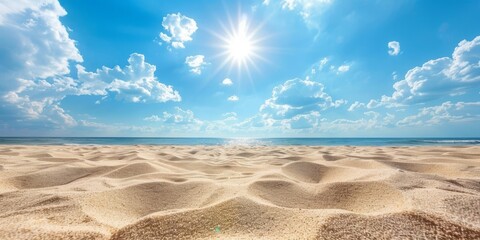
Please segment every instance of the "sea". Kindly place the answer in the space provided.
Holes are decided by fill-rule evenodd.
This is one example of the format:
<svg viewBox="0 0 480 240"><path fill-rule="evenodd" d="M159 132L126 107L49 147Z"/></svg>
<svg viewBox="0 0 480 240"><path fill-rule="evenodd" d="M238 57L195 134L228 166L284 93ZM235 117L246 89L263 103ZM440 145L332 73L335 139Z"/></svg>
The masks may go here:
<svg viewBox="0 0 480 240"><path fill-rule="evenodd" d="M177 138L155 137L0 137L0 144L7 145L103 145L212 145L217 145L260 146L295 145L306 146L447 146L470 145L480 145L480 138Z"/></svg>

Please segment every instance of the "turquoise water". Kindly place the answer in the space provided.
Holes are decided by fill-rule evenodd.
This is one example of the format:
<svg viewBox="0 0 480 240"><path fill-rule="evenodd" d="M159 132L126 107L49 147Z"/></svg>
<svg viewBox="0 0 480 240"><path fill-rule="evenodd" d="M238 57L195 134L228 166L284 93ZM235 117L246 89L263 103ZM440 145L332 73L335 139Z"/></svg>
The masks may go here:
<svg viewBox="0 0 480 240"><path fill-rule="evenodd" d="M480 145L480 138L148 138L126 137L31 137L0 137L0 144L15 144L38 145L245 145L249 146L264 145L286 145L337 146L348 145L355 146L403 146L434 145Z"/></svg>

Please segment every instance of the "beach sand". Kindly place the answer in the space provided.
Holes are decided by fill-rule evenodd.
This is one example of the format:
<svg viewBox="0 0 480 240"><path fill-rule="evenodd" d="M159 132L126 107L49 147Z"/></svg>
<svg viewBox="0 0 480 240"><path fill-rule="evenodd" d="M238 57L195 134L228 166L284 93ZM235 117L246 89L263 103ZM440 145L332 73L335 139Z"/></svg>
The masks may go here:
<svg viewBox="0 0 480 240"><path fill-rule="evenodd" d="M480 239L480 146L451 147L355 147L345 146L323 147L290 146L37 146L1 145L0 150L0 239Z"/></svg>

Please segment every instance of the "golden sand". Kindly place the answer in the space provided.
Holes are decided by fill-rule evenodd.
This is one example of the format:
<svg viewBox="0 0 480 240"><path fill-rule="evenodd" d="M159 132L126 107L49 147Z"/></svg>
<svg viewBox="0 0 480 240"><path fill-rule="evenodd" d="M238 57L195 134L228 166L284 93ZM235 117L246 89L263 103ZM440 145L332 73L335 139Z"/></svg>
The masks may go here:
<svg viewBox="0 0 480 240"><path fill-rule="evenodd" d="M480 239L480 147L320 147L278 146L270 147L222 146L14 146L2 145L0 149L0 239Z"/></svg>

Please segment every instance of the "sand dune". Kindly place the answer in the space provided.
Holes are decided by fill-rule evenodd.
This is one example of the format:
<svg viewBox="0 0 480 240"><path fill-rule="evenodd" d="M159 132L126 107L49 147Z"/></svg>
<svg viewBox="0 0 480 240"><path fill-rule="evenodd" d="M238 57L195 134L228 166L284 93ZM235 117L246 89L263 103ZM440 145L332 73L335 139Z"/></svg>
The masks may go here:
<svg viewBox="0 0 480 240"><path fill-rule="evenodd" d="M14 146L2 145L0 149L0 239L396 239L480 239L480 147L370 147L228 146Z"/></svg>

